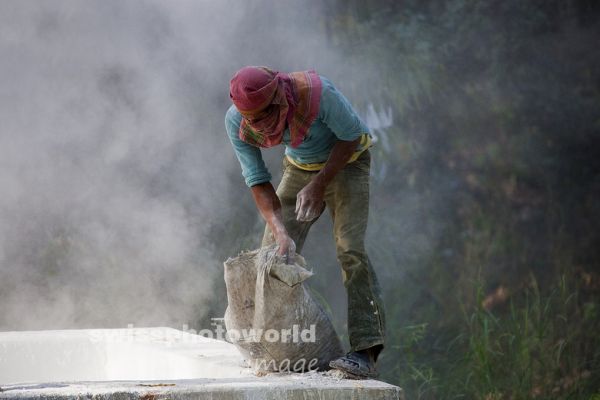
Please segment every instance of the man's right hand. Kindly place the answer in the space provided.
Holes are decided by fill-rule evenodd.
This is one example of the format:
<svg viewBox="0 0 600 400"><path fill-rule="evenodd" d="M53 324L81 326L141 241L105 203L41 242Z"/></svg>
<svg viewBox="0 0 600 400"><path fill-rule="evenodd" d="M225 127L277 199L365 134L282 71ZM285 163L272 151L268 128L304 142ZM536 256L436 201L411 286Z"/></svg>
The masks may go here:
<svg viewBox="0 0 600 400"><path fill-rule="evenodd" d="M296 247L295 243L286 232L276 235L275 240L277 244L278 248L277 253L279 256L283 257L287 264L291 264L294 262L294 258Z"/></svg>
<svg viewBox="0 0 600 400"><path fill-rule="evenodd" d="M289 235L283 223L280 201L273 187L270 182L265 182L251 187L252 194L258 209L268 225L278 246L278 255L284 257L287 263L291 264L295 255L296 245Z"/></svg>

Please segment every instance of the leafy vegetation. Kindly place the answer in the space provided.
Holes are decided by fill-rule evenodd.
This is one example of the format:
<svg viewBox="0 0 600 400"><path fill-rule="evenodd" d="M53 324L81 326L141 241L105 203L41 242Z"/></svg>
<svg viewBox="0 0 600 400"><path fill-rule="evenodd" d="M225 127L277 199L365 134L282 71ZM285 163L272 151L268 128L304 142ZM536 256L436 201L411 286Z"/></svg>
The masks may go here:
<svg viewBox="0 0 600 400"><path fill-rule="evenodd" d="M410 399L459 398L506 399L545 398L589 398L598 393L600 380L599 305L599 254L597 250L600 183L600 84L598 43L600 8L590 1L455 1L440 2L338 1L327 22L332 41L366 66L366 79L353 82L349 90L377 98L376 109L392 105L395 124L380 134L389 145L373 149L388 168L384 178L375 181L370 245L385 283L390 343L380 365L385 380L404 386Z"/></svg>

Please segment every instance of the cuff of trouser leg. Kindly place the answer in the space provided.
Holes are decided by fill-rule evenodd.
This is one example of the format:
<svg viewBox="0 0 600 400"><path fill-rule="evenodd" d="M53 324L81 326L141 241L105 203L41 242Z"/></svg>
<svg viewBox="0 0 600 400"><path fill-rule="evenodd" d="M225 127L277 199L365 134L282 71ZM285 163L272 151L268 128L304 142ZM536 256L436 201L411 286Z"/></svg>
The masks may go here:
<svg viewBox="0 0 600 400"><path fill-rule="evenodd" d="M370 348L374 346L381 345L383 350L384 346L385 347L383 338L374 338L370 340L363 340L356 344L351 346L351 351L357 351L364 350Z"/></svg>

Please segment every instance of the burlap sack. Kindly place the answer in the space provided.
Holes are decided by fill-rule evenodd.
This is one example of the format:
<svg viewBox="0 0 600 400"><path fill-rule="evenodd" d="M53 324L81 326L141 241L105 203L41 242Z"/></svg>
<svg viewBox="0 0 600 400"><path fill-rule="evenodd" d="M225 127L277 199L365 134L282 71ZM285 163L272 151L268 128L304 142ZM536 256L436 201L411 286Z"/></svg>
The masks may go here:
<svg viewBox="0 0 600 400"><path fill-rule="evenodd" d="M242 253L237 257L228 259L224 264L225 269L224 274L227 290L228 304L224 319L229 341L236 345L246 360L257 373L273 371L290 371L299 372L328 369L329 361L341 355L343 351L337 335L327 315L318 303L313 299L308 290L302 282L313 275L306 267L305 261L300 255L296 255L294 264L290 265L284 263L276 254L274 246L270 246L257 250Z"/></svg>

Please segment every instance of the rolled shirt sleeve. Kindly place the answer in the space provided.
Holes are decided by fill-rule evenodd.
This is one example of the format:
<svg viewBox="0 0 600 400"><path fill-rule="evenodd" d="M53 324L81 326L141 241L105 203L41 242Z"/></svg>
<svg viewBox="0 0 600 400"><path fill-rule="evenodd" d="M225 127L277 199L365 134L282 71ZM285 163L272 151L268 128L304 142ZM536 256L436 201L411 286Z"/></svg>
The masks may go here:
<svg viewBox="0 0 600 400"><path fill-rule="evenodd" d="M272 177L265 164L262 157L261 150L257 147L251 145L243 141L239 137L239 128L241 120L241 116L237 110L232 105L227 112L225 118L225 124L227 133L241 167L243 176L246 184L249 187L262 183L269 182Z"/></svg>

